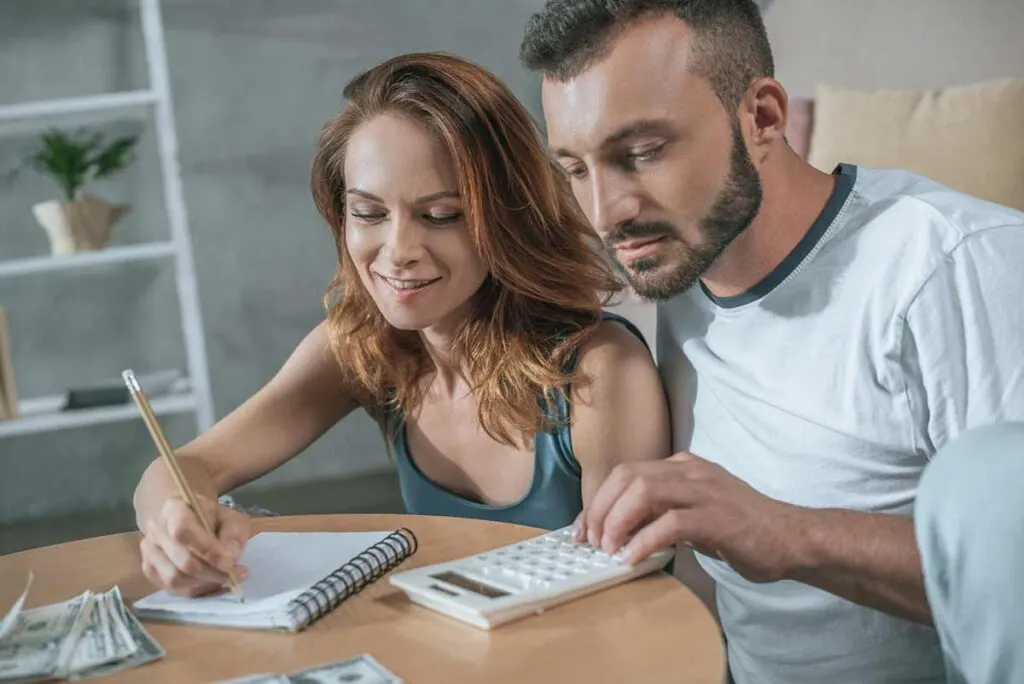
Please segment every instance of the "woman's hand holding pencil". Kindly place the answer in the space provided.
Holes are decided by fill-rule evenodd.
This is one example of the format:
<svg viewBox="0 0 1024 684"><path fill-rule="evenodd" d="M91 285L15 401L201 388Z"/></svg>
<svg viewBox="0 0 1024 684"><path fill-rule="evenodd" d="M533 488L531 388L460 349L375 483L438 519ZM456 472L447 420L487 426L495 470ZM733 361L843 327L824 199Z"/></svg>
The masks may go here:
<svg viewBox="0 0 1024 684"><path fill-rule="evenodd" d="M215 535L207 531L187 503L180 496L172 496L166 500L158 515L148 521L140 547L143 573L152 583L173 593L190 596L199 596L220 590L229 583L228 574L233 573L238 582L245 581L247 570L238 563L249 536L249 519L242 513L218 504L197 494L198 503L215 530Z"/></svg>
<svg viewBox="0 0 1024 684"><path fill-rule="evenodd" d="M129 369L122 373L124 381L137 406L177 492L166 499L158 513L146 522L140 547L143 559L143 572L151 582L173 592L190 596L205 594L227 585L240 601L245 601L240 584L246 574L245 568L238 564L249 535L248 518L243 514L215 503L193 491L133 372Z"/></svg>

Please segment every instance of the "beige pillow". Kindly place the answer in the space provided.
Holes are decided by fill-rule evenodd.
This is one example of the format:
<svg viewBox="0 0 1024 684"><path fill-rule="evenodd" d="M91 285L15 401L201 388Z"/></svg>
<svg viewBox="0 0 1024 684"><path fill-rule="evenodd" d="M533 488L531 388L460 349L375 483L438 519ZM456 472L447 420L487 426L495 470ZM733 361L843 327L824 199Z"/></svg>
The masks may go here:
<svg viewBox="0 0 1024 684"><path fill-rule="evenodd" d="M815 89L814 122L808 161L823 171L831 172L839 161L877 168L902 168L916 172L955 189L1008 206L1024 210L1024 79L1001 79L980 83L935 90L857 90L822 84Z"/></svg>

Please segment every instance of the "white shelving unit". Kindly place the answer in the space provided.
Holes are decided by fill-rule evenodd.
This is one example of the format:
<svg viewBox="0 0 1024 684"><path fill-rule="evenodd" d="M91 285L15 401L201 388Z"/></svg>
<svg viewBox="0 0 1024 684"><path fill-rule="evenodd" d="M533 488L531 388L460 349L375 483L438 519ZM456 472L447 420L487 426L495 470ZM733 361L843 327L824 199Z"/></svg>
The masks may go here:
<svg viewBox="0 0 1024 684"><path fill-rule="evenodd" d="M45 128L56 120L72 119L78 124L123 118L152 117L157 140L170 236L167 241L116 247L64 256L45 257L0 261L0 278L113 266L136 262L170 260L173 265L187 359L188 389L174 394L151 397L152 408L159 415L194 413L198 430L203 431L213 423L213 409L187 212L183 197L175 126L159 0L138 0L150 86L144 90L0 106L0 135ZM134 404L61 411L61 397L27 398L19 402L20 418L0 423L0 437L39 433L140 419Z"/></svg>
<svg viewBox="0 0 1024 684"><path fill-rule="evenodd" d="M19 402L22 415L18 420L0 422L0 437L7 437L51 432L58 430L134 420L139 418L138 410L134 403L68 411L60 411L59 407L63 402L64 396L41 397ZM197 408L195 398L191 392L156 397L150 402L152 410L158 415L184 414L194 412Z"/></svg>

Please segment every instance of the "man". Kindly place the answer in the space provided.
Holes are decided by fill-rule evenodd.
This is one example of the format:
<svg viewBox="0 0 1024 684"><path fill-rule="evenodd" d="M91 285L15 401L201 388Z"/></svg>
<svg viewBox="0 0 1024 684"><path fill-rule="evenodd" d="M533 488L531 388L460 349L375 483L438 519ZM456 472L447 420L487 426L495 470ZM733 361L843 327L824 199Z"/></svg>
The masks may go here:
<svg viewBox="0 0 1024 684"><path fill-rule="evenodd" d="M673 542L691 545L715 584L732 677L741 684L938 682L944 678L943 659L926 594L912 516L920 474L940 448L972 427L1024 417L1024 215L957 193L910 173L843 166L821 174L790 149L784 138L788 95L774 77L771 51L757 7L751 0L551 0L528 24L521 52L526 67L543 72L542 99L551 152L569 177L580 204L638 294L658 301L658 361L672 405L675 455L666 461L620 468L607 480L578 524L589 540L636 559Z"/></svg>

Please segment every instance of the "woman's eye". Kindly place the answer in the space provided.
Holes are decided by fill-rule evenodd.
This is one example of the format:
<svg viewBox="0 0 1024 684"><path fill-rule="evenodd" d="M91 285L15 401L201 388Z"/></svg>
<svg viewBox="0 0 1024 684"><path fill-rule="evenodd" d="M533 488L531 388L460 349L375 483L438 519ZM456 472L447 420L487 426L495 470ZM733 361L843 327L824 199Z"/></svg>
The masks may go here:
<svg viewBox="0 0 1024 684"><path fill-rule="evenodd" d="M433 214L426 214L425 219L430 222L437 225L442 225L454 223L462 218L462 213L455 212L457 213Z"/></svg>
<svg viewBox="0 0 1024 684"><path fill-rule="evenodd" d="M354 218L363 222L370 223L374 223L382 220L387 216L383 213L379 212L359 212L353 211L350 215Z"/></svg>

